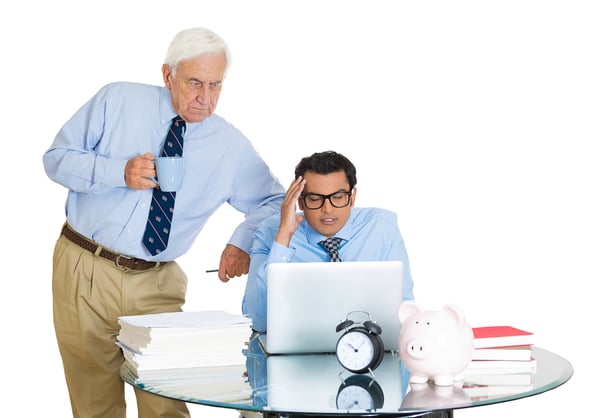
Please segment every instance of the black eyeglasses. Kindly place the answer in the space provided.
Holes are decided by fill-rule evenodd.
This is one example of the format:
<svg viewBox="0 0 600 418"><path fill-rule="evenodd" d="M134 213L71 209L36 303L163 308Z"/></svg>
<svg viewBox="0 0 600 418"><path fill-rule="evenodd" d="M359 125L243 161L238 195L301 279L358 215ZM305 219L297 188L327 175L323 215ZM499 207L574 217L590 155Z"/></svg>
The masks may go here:
<svg viewBox="0 0 600 418"><path fill-rule="evenodd" d="M312 210L320 209L324 205L326 198L330 202L333 207L338 208L342 208L348 206L352 192L342 191L337 192L326 195L313 193L309 193L301 195L300 197L303 201L306 208Z"/></svg>

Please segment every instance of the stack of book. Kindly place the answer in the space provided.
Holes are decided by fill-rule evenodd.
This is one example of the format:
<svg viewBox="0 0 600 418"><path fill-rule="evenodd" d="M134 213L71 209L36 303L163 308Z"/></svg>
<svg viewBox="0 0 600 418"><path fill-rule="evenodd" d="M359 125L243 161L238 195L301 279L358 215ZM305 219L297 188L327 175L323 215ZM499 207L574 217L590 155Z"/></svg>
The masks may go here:
<svg viewBox="0 0 600 418"><path fill-rule="evenodd" d="M536 361L532 354L533 339L534 333L510 326L473 327L475 350L471 361L465 372L465 380L462 388L474 399L479 399L494 396L503 396L526 391L532 388L532 376L536 371Z"/></svg>
<svg viewBox="0 0 600 418"><path fill-rule="evenodd" d="M220 311L202 311L198 312L174 312L155 314L124 316L119 318L120 329L117 339L117 345L121 347L125 358L123 368L138 385L151 386L158 390L178 389L179 394L184 389L188 397L201 396L217 401L221 401L247 398L251 393L251 388L244 377L246 356L242 353L251 334L251 320L247 317Z"/></svg>

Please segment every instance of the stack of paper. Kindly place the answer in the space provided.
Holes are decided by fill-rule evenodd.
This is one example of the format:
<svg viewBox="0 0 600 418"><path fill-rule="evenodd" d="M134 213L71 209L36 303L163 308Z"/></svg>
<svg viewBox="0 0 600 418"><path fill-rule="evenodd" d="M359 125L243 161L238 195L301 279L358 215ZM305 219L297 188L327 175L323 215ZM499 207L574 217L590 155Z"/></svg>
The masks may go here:
<svg viewBox="0 0 600 418"><path fill-rule="evenodd" d="M119 317L120 331L117 337L117 343L122 349L129 369L139 380L150 379L155 380L164 379L174 376L183 377L186 373L194 374L193 368L216 367L242 365L246 362L242 351L251 334L251 320L245 316L232 314L221 311L202 311L200 312L177 312Z"/></svg>

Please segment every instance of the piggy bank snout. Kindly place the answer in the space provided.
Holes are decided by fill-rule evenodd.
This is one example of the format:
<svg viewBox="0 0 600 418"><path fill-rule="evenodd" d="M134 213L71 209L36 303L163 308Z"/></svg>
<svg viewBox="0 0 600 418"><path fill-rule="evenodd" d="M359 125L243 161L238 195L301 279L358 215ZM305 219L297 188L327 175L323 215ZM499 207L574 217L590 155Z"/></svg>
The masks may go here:
<svg viewBox="0 0 600 418"><path fill-rule="evenodd" d="M413 358L422 359L427 357L428 345L421 339L412 339L407 341L405 345L406 353Z"/></svg>

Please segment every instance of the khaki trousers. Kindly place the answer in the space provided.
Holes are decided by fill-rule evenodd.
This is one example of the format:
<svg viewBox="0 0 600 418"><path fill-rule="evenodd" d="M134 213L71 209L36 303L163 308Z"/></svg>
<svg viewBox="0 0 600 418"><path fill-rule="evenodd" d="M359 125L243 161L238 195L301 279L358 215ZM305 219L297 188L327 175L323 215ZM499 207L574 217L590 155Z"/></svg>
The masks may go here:
<svg viewBox="0 0 600 418"><path fill-rule="evenodd" d="M175 261L158 268L143 271L123 270L110 261L95 255L60 236L55 246L53 262L53 308L55 332L63 364L74 418L126 418L124 382L120 379L119 370L124 360L121 350L115 343L119 328L118 316L177 311L181 311L184 301L188 278ZM170 417L190 417L186 404L135 389L139 418Z"/></svg>

